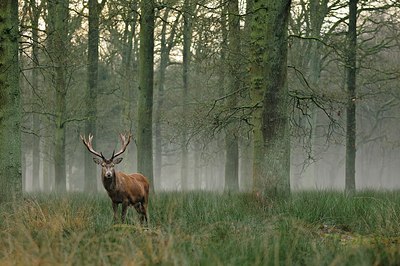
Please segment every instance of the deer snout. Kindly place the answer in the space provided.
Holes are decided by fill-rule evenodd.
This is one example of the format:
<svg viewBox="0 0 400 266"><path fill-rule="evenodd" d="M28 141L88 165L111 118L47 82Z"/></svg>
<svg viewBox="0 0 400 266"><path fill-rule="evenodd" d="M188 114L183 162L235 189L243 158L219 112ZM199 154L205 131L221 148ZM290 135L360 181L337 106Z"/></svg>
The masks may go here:
<svg viewBox="0 0 400 266"><path fill-rule="evenodd" d="M113 174L111 170L107 170L105 173L105 177L110 178L111 178Z"/></svg>

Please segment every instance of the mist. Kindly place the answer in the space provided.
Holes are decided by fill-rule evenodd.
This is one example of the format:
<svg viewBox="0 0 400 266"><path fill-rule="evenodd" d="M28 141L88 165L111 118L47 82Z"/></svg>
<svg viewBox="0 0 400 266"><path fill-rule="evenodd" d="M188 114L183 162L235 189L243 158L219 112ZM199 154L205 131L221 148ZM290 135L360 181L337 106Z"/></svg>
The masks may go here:
<svg viewBox="0 0 400 266"><path fill-rule="evenodd" d="M107 1L97 15L97 43L89 47L88 7L82 6L79 1L69 1L68 19L62 22L71 26L67 33L59 29L65 36L59 40L66 49L47 49L51 26L43 9L35 9L36 17L28 17L23 8L32 8L29 3L21 3L20 14L25 26L21 28L21 95L23 104L22 165L23 187L26 192L55 191L60 181L67 191L85 191L85 180L95 181L97 192L104 193L101 181L100 167L96 165L96 173L85 175L85 167L89 168L91 157L80 140L80 135L93 133L96 143L94 149L108 157L119 148L118 133L131 133L133 138L116 169L128 173L138 172L140 158L145 152L150 154L147 164L153 169L149 175L155 191L183 191L198 190L222 192L227 190L228 139L234 139L238 152L233 165L238 167L237 181L240 191L254 191L254 140L256 128L269 119L257 120L257 112L265 107L254 95L254 73L252 66L253 55L246 50L251 43L250 22L246 15L241 16L237 24L229 24L222 17L219 6L213 11L202 5L184 6L197 15L184 19L177 8L158 9L155 21L152 72L153 84L142 86L138 75L143 72L139 61L140 29L137 12L132 12L128 1ZM293 0L284 51L287 57L282 90L287 100L275 103L279 112L284 109L289 135L274 137L274 143L287 138L290 143L290 190L344 190L346 161L346 110L348 103L348 43L347 10L337 1L327 14L322 9L312 11L310 7ZM355 174L356 189L398 189L400 185L399 126L400 89L398 80L400 52L399 47L398 5L384 5L383 0L369 3L359 3L360 15L357 19L356 66L356 95L352 100L355 106L356 143L354 148L356 153ZM149 90L152 100L146 112L140 112L144 89ZM152 129L139 124L141 113L148 115L146 122L152 120ZM143 150L139 145L144 135L148 138L146 145L153 147ZM239 43L228 33L233 30L241 38ZM99 54L94 59L88 56L93 49ZM266 171L280 162L275 161L272 166L264 165ZM40 31L31 25L38 22ZM268 62L263 62L264 69L268 69ZM63 65L63 74L58 68Z"/></svg>

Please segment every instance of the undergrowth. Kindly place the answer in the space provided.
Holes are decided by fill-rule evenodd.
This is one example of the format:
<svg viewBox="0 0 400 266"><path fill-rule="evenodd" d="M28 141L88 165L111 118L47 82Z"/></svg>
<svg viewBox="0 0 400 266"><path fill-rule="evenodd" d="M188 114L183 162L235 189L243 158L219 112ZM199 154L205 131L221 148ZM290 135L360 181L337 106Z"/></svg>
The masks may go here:
<svg viewBox="0 0 400 266"><path fill-rule="evenodd" d="M205 265L400 265L400 192L362 191L350 196L342 193L329 191L294 192L289 199L268 199L261 201L249 194L242 193L176 192L152 194L149 209L150 223L148 227L141 226L133 208L129 209L127 224L113 224L110 200L104 195L67 194L63 195L26 195L22 201L0 205L0 265Z"/></svg>

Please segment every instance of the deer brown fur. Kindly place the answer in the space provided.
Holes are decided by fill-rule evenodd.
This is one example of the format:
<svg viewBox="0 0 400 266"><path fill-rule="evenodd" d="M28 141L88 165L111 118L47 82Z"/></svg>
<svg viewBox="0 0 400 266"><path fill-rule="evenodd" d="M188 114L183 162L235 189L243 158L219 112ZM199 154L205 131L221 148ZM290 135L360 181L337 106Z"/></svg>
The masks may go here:
<svg viewBox="0 0 400 266"><path fill-rule="evenodd" d="M123 158L115 158L122 154L125 150L130 141L131 136L130 134L126 140L126 136L120 134L122 146L120 151L116 153L114 151L111 159L106 159L103 154L95 151L92 146L92 140L93 136L90 134L88 140L81 136L82 141L89 151L100 158L93 158L94 162L102 166L101 176L103 185L112 201L112 206L114 214L114 222L117 222L118 218L117 212L119 204L122 204L121 220L124 224L128 206L133 206L139 214L141 223L148 222L147 212L149 191L149 183L146 177L138 173L128 174L115 170L115 165L121 162Z"/></svg>

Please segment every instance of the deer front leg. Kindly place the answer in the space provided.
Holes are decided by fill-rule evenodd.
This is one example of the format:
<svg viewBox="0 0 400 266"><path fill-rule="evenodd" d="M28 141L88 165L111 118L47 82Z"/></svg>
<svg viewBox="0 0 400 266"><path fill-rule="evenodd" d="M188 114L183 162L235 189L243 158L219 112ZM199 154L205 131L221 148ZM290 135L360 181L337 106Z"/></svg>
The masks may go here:
<svg viewBox="0 0 400 266"><path fill-rule="evenodd" d="M113 202L112 205L114 216L114 220L113 218L114 224L117 223L118 217L117 213L118 209L118 203Z"/></svg>
<svg viewBox="0 0 400 266"><path fill-rule="evenodd" d="M128 205L129 207L129 202L125 201L122 204L122 210L121 217L122 223L125 223L125 221Z"/></svg>

